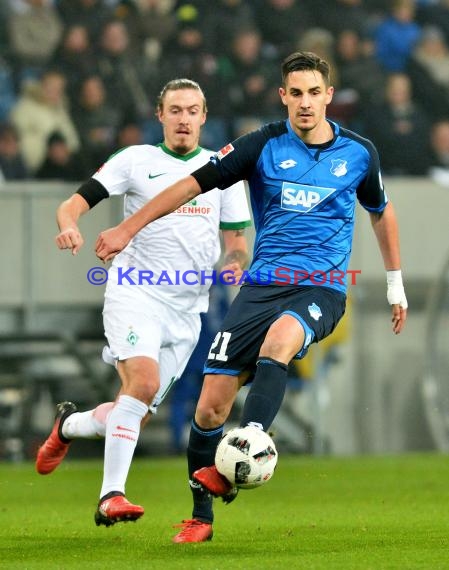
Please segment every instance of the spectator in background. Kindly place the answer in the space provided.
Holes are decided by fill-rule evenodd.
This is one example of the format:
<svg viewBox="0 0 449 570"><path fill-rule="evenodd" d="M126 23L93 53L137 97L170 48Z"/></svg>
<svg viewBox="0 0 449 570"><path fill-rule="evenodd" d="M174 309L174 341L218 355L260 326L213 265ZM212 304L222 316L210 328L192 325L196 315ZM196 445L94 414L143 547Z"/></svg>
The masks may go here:
<svg viewBox="0 0 449 570"><path fill-rule="evenodd" d="M432 165L443 167L449 169L449 118L433 123L431 130L431 132Z"/></svg>
<svg viewBox="0 0 449 570"><path fill-rule="evenodd" d="M125 116L118 107L113 105L107 99L104 83L100 76L93 75L84 79L80 87L76 104L73 111L73 119L81 141L82 152L87 165L92 172L107 159L113 150L119 126Z"/></svg>
<svg viewBox="0 0 449 570"><path fill-rule="evenodd" d="M393 0L391 10L390 16L380 23L375 32L375 54L378 60L384 69L389 72L401 72L405 70L412 52L421 35L421 28L415 19L415 4L414 0Z"/></svg>
<svg viewBox="0 0 449 570"><path fill-rule="evenodd" d="M132 122L126 122L121 125L118 131L117 136L115 147L121 149L130 146L144 144L144 136L142 128L138 123Z"/></svg>
<svg viewBox="0 0 449 570"><path fill-rule="evenodd" d="M340 90L342 94L354 94L347 99L348 106L352 101L352 114L346 122L350 128L357 130L363 130L363 118L367 108L383 98L386 75L376 58L372 54L369 41L361 37L358 30L343 28L336 38L335 59L339 74Z"/></svg>
<svg viewBox="0 0 449 570"><path fill-rule="evenodd" d="M17 74L18 83L30 78L34 79L42 73L50 61L63 33L63 24L56 9L49 0L26 0L27 6L23 12L12 12L8 21L10 44L10 52Z"/></svg>
<svg viewBox="0 0 449 570"><path fill-rule="evenodd" d="M386 13L388 13L391 8L391 0L363 0L363 2L370 14L370 18L372 18L374 22L378 22L384 18Z"/></svg>
<svg viewBox="0 0 449 570"><path fill-rule="evenodd" d="M386 83L384 99L377 104L372 106L366 122L366 136L372 139L373 143L378 146L384 174L405 176L410 175L427 175L430 163L429 139L430 127L430 121L425 111L413 99L410 79L407 75L398 73L389 75Z"/></svg>
<svg viewBox="0 0 449 570"><path fill-rule="evenodd" d="M444 35L446 43L449 45L449 0L438 0L429 5L419 6L417 12L417 21L423 26L427 25L439 27Z"/></svg>
<svg viewBox="0 0 449 570"><path fill-rule="evenodd" d="M368 38L364 37L355 29L343 28L336 37L335 52L335 58L339 71L340 89L347 89L351 88L356 90L360 98L365 100L370 104L378 100L382 97L384 88L386 75L372 51L372 44Z"/></svg>
<svg viewBox="0 0 449 570"><path fill-rule="evenodd" d="M422 106L426 107L435 119L447 116L449 105L449 49L440 28L427 26L423 30L422 35L412 54L407 68L407 72L411 79L415 96Z"/></svg>
<svg viewBox="0 0 449 570"><path fill-rule="evenodd" d="M180 8L177 12L177 27L175 35L168 44L165 52L160 61L160 76L163 82L167 82L173 74L185 77L192 77L201 84L214 111L214 114L221 115L227 113L228 103L223 95L222 77L219 73L218 62L216 57L205 43L204 23L197 8L189 5Z"/></svg>
<svg viewBox="0 0 449 570"><path fill-rule="evenodd" d="M275 61L264 53L262 37L258 29L242 27L236 30L231 45L230 56L221 62L221 70L226 80L226 92L224 98L227 104L229 112L232 118L247 116L280 117L281 107L279 100L278 89L274 87L278 78L278 70Z"/></svg>
<svg viewBox="0 0 449 570"><path fill-rule="evenodd" d="M43 162L37 170L35 174L35 179L49 180L72 181L83 181L87 176L87 172L80 157L73 154L70 149L63 135L58 132L54 132L48 137L46 154Z"/></svg>
<svg viewBox="0 0 449 570"><path fill-rule="evenodd" d="M300 37L308 28L314 25L314 20L311 13L307 7L305 2L298 2L295 0L256 0L255 5L255 23L260 32L264 42L269 48L273 56L278 60L284 57L295 49L296 38Z"/></svg>
<svg viewBox="0 0 449 570"><path fill-rule="evenodd" d="M448 118L438 121L432 125L430 138L431 150L431 154L429 174L434 181L438 183L449 187L449 114Z"/></svg>
<svg viewBox="0 0 449 570"><path fill-rule="evenodd" d="M6 60L0 56L0 122L7 120L8 115L16 100L16 96L13 70Z"/></svg>
<svg viewBox="0 0 449 570"><path fill-rule="evenodd" d="M130 48L130 39L128 31L124 23L115 19L107 22L100 33L99 49L97 55L98 71L105 85L108 99L116 102L123 114L134 120L142 120L150 115L150 106L148 102L148 91L152 80L150 67L146 61L141 57L135 55Z"/></svg>
<svg viewBox="0 0 449 570"><path fill-rule="evenodd" d="M66 28L73 25L81 25L87 29L92 43L98 39L98 30L102 29L106 22L112 15L112 8L108 7L103 0L58 0L56 6Z"/></svg>
<svg viewBox="0 0 449 570"><path fill-rule="evenodd" d="M367 4L366 0L313 0L313 6L315 13L319 14L319 25L327 29L336 37L342 29L353 29L364 35L370 32L372 24L372 19L370 7ZM376 4L379 4L379 0L376 0Z"/></svg>
<svg viewBox="0 0 449 570"><path fill-rule="evenodd" d="M7 59L9 59L9 53L10 45L9 47L8 28L8 24L11 13L11 9L9 3L5 1L0 2L0 53Z"/></svg>
<svg viewBox="0 0 449 570"><path fill-rule="evenodd" d="M26 165L32 175L45 158L48 136L56 130L60 131L64 136L71 151L75 153L79 148L79 138L71 116L67 101L65 90L66 81L65 76L58 71L48 69L38 82L31 82L24 84L21 95L11 111L10 120L17 130L20 138L22 150Z"/></svg>
<svg viewBox="0 0 449 570"><path fill-rule="evenodd" d="M254 8L252 4L244 0L216 0L214 6L214 10L207 10L204 14L204 22L203 27L205 44L210 51L215 54L226 53L229 51L229 38L231 38L238 27L245 26L254 26Z"/></svg>
<svg viewBox="0 0 449 570"><path fill-rule="evenodd" d="M0 125L0 179L5 180L22 180L28 178L28 172L21 154L18 135L16 130L12 125L4 123Z"/></svg>
<svg viewBox="0 0 449 570"><path fill-rule="evenodd" d="M114 11L115 17L123 22L127 27L131 42L131 46L134 52L153 62L157 62L165 48L169 39L174 36L176 28L177 22L176 16L173 9L175 0L120 0L117 5Z"/></svg>
<svg viewBox="0 0 449 570"><path fill-rule="evenodd" d="M83 78L96 71L96 59L87 28L83 25L79 24L74 24L66 27L61 41L54 55L52 62L52 67L59 69L65 76L67 80L67 92L73 105L74 96L78 91Z"/></svg>

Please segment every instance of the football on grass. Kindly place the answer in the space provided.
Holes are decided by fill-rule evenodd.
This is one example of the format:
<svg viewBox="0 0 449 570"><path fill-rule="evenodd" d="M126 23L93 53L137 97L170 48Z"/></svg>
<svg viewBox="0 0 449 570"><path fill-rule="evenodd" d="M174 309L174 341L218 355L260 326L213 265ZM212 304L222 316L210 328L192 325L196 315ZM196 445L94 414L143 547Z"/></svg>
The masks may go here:
<svg viewBox="0 0 449 570"><path fill-rule="evenodd" d="M216 450L215 461L217 470L233 484L242 489L250 489L263 485L272 477L277 463L278 456L276 448L272 439L267 433L256 427L248 426L230 429L222 438Z"/></svg>

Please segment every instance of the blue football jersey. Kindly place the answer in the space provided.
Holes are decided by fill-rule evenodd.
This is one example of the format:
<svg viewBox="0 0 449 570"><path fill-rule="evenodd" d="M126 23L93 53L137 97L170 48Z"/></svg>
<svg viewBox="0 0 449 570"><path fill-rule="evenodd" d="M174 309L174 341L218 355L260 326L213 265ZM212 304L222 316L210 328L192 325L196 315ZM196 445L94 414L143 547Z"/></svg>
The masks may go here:
<svg viewBox="0 0 449 570"><path fill-rule="evenodd" d="M248 283L287 285L322 285L346 292L347 271L353 235L356 198L365 209L371 212L382 212L388 202L382 182L378 153L370 141L330 121L335 137L327 143L318 145L305 144L287 121L268 123L260 129L245 135L227 145L211 158L220 176L218 187L224 189L242 178L248 180L256 233L253 258L248 274Z"/></svg>

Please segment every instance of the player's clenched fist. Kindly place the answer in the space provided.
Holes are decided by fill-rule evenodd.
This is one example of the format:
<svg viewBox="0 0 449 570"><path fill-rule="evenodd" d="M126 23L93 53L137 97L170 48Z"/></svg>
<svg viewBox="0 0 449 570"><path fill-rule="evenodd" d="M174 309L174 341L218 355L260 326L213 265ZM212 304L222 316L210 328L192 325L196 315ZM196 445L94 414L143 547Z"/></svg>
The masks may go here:
<svg viewBox="0 0 449 570"><path fill-rule="evenodd" d="M99 234L95 246L95 252L98 258L105 262L111 260L126 247L131 238L128 232L119 224L118 226L105 230Z"/></svg>
<svg viewBox="0 0 449 570"><path fill-rule="evenodd" d="M63 231L62 231L55 237L55 241L59 249L70 249L73 255L76 255L83 245L84 244L84 240L78 228L69 228Z"/></svg>

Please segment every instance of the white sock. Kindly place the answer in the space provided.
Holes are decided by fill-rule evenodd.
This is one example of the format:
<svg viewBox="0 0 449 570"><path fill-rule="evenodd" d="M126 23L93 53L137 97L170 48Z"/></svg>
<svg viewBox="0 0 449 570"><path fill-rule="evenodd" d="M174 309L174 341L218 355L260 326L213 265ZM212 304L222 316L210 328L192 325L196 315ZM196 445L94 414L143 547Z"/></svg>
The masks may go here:
<svg viewBox="0 0 449 570"><path fill-rule="evenodd" d="M126 481L139 435L141 421L148 412L148 405L132 396L121 395L118 399L116 404L111 411L106 426L106 430L103 483L100 494L100 498L112 491L118 491L124 493Z"/></svg>
<svg viewBox="0 0 449 570"><path fill-rule="evenodd" d="M95 409L84 412L76 412L67 417L62 426L62 435L68 439L93 439L105 437L107 419L115 403L113 402L106 402L96 407Z"/></svg>

